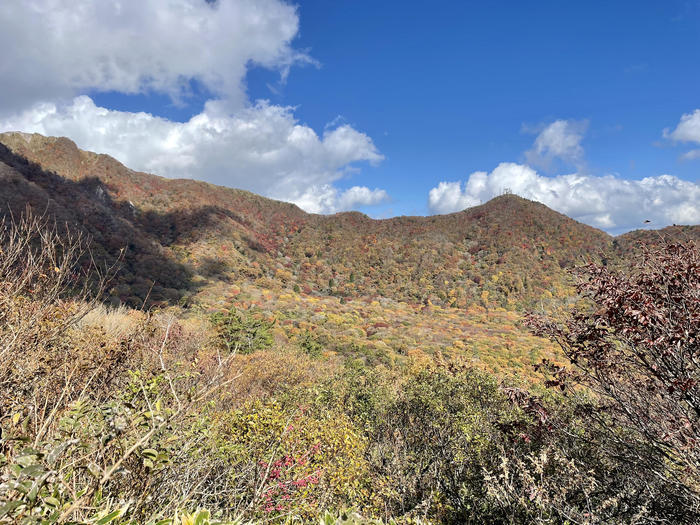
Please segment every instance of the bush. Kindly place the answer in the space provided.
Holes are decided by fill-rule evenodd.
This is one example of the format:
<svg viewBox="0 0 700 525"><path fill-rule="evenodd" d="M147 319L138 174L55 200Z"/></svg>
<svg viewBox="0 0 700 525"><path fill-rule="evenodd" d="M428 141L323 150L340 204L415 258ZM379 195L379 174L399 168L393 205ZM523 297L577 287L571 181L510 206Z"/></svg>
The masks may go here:
<svg viewBox="0 0 700 525"><path fill-rule="evenodd" d="M206 402L229 380L228 362L207 355L200 338L191 336L171 318L135 312L128 323L109 324L120 317L97 308L97 295L105 281L98 275L96 280L82 270L81 259L85 245L81 238L62 234L42 220L26 214L20 221L0 223L0 426L0 523L103 523L131 518L143 523L183 504L183 488L190 491L197 483L180 473L199 468L188 459L192 446L191 423L206 414ZM173 486L166 481L175 478L180 481Z"/></svg>
<svg viewBox="0 0 700 525"><path fill-rule="evenodd" d="M88 262L86 267L93 270L91 276L81 263L88 242L79 235L62 234L45 219L32 214L29 209L19 220L0 219L0 395L0 426L18 414L29 419L29 424L41 427L40 420L49 413L58 400L68 398L84 387L94 367L87 354L76 359L74 348L65 344L65 335L94 306L105 281Z"/></svg>
<svg viewBox="0 0 700 525"><path fill-rule="evenodd" d="M230 353L238 353L247 354L256 350L268 348L273 344L273 337L271 329L274 325L274 321L268 321L238 312L234 307L225 312L212 313L211 320L216 330L219 344Z"/></svg>
<svg viewBox="0 0 700 525"><path fill-rule="evenodd" d="M559 344L571 363L567 368L545 363L545 368L553 374L548 384L572 395L583 388L594 396L592 400L579 406L579 412L586 422L587 438L595 442L604 456L626 475L626 487L622 490L610 483L610 479L599 478L600 489L618 498L617 508L629 519L634 513L651 522L671 519L674 523L691 523L700 518L700 325L700 252L692 241L645 250L633 268L624 274L615 272L604 266L592 265L579 269L578 291L590 301L590 307L576 311L565 322L559 323L540 316L530 316L529 323L536 334L548 336Z"/></svg>
<svg viewBox="0 0 700 525"><path fill-rule="evenodd" d="M523 414L513 408L492 377L472 369L455 365L451 366L423 368L403 384L394 401L390 403L372 435L369 456L374 474L373 491L380 499L386 517L396 516L421 517L444 523L479 522L489 516L489 503L486 497L484 471L497 465L502 448L509 438L502 429L513 425Z"/></svg>
<svg viewBox="0 0 700 525"><path fill-rule="evenodd" d="M297 516L307 519L315 516L324 508L342 508L365 501L368 466L364 458L365 441L349 419L339 412L281 403L272 399L265 402L252 401L240 409L218 415L215 426L217 454L222 455L226 463L234 465L231 482L236 488L237 495L231 503L234 507L248 509L252 516L269 520L279 516Z"/></svg>

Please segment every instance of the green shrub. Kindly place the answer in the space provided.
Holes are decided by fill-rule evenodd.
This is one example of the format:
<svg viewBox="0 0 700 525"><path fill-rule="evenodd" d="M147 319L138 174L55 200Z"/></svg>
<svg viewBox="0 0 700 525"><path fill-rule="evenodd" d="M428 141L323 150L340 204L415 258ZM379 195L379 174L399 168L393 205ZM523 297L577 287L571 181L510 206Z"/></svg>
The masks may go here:
<svg viewBox="0 0 700 525"><path fill-rule="evenodd" d="M245 354L270 347L274 341L271 329L274 325L274 321L268 321L254 317L250 314L242 314L232 307L229 311L213 313L211 319L216 331L218 340L222 347L233 353L239 352Z"/></svg>
<svg viewBox="0 0 700 525"><path fill-rule="evenodd" d="M494 379L490 376L472 369L459 367L429 367L419 371L403 384L395 400L386 408L386 412L373 434L369 454L373 472L373 490L389 511L387 517L398 515L420 516L442 522L458 523L475 522L488 516L489 512L484 483L484 471L499 462L500 447L508 436L502 429L513 425L522 414L511 406Z"/></svg>
<svg viewBox="0 0 700 525"><path fill-rule="evenodd" d="M338 411L324 410L270 400L250 402L240 409L218 415L215 426L216 452L227 463L233 464L231 484L237 488L237 500L231 503L237 507L249 508L253 517L271 519L280 516L296 515L306 519L312 518L325 508L342 508L365 501L368 465L364 457L366 441L346 416Z"/></svg>
<svg viewBox="0 0 700 525"><path fill-rule="evenodd" d="M325 347L313 336L311 332L307 331L297 338L297 342L304 353L308 355L313 358L317 358L321 356Z"/></svg>

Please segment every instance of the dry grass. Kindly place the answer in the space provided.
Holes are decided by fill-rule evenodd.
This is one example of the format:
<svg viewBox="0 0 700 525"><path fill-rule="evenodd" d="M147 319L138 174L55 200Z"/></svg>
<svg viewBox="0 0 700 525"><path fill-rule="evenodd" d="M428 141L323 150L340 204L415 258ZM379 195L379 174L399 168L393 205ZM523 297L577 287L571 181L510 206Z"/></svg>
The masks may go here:
<svg viewBox="0 0 700 525"><path fill-rule="evenodd" d="M117 307L109 307L103 304L97 304L78 322L77 327L79 330L100 329L109 337L117 339L121 339L135 331L144 314L140 312L126 307L122 305Z"/></svg>
<svg viewBox="0 0 700 525"><path fill-rule="evenodd" d="M245 355L238 355L234 361L234 366L241 375L231 389L232 404L237 407L251 399L261 399L287 392L296 388L307 387L332 376L338 369L340 365L337 360L316 360L297 350L290 348L274 348Z"/></svg>

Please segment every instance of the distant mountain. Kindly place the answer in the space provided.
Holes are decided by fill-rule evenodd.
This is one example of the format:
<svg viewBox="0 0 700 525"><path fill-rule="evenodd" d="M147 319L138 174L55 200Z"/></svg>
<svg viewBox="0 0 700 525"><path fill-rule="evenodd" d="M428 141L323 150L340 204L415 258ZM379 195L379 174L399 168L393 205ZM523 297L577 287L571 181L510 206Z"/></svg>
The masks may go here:
<svg viewBox="0 0 700 525"><path fill-rule="evenodd" d="M617 254L624 257L637 251L640 245L652 246L667 242L680 242L692 240L700 243L700 225L674 225L656 230L635 230L616 237L613 241L613 246Z"/></svg>
<svg viewBox="0 0 700 525"><path fill-rule="evenodd" d="M71 140L16 133L0 134L0 207L18 214L27 204L91 235L95 257L110 262L126 247L123 270L111 291L114 300L137 306L150 293L151 302L175 303L204 289L216 290L217 283L246 282L268 287L287 288L306 295L333 295L350 299L354 297L386 297L407 302L461 307L478 303L517 307L570 293L566 269L608 251L629 252L639 238L654 237L655 232L633 233L617 238L558 213L541 204L506 194L482 205L449 215L375 220L356 212L324 216L306 213L292 204L276 201L244 191L211 185L200 181L168 179L128 169L113 158L79 150ZM698 227L686 227L687 235L697 236Z"/></svg>

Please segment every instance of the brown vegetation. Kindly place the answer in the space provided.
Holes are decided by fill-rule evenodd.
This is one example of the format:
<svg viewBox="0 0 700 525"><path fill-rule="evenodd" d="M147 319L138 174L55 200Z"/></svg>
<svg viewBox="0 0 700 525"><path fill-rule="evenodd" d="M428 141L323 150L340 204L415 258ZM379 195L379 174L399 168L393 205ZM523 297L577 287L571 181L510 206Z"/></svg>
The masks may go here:
<svg viewBox="0 0 700 525"><path fill-rule="evenodd" d="M321 218L244 192L212 190L207 184L163 179L130 171L109 158L80 152L68 140L3 136L13 149L0 150L0 192L17 212L0 225L0 523L189 524L259 522L367 522L372 519L405 523L697 523L700 518L698 455L698 334L700 326L698 249L688 238L696 228L669 229L676 243L649 242L633 251L628 243L648 235L635 233L612 244L607 236L523 199L507 196L462 213L439 217L375 221L356 213ZM578 271L578 286L565 270L597 250L609 250ZM534 336L521 323L526 304L546 313L528 320ZM120 261L122 233L127 243L123 267L111 281L110 265ZM39 206L45 215L22 214L27 201ZM359 509L368 519L342 514L349 508Z"/></svg>

